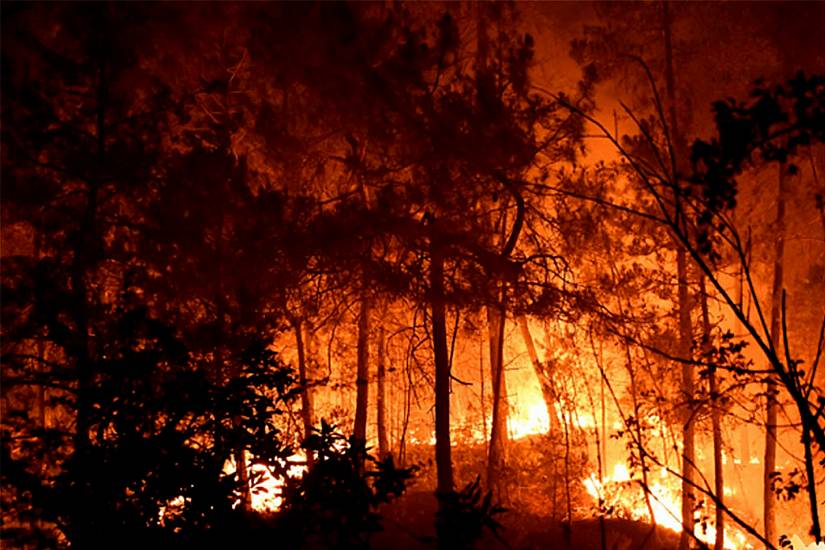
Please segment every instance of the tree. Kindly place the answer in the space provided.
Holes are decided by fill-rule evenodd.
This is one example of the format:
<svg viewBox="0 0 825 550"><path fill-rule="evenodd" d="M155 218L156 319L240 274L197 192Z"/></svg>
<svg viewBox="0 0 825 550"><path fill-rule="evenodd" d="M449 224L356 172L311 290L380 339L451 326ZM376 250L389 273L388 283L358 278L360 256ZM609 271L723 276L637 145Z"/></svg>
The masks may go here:
<svg viewBox="0 0 825 550"><path fill-rule="evenodd" d="M296 394L308 395L306 380L296 391L293 373L269 348L284 324L288 307L310 273L308 257L319 249L307 222L308 200L260 184L261 172L254 156L237 147L237 123L250 115L249 105L236 98L245 92L244 57L227 48L212 80L182 72L182 91L163 81L170 75L151 45L159 33L150 15L158 15L160 28L181 20L175 8L135 12L132 6L26 6L13 13L17 31L4 34L3 125L3 221L19 228L14 256L3 256L3 343L4 413L2 431L4 521L9 517L17 542L38 544L199 546L227 539L241 528L281 535L288 531L247 514L244 505L260 477L246 459L282 478L294 449L284 414ZM31 409L29 395L46 386L54 422L44 426L42 409ZM380 474L375 494L401 492L406 476L391 480ZM310 449L322 456L330 452L325 441ZM349 528L353 538L376 522ZM361 484L376 472L357 471ZM39 243L33 251L26 241L32 237ZM395 472L389 463L380 472Z"/></svg>
<svg viewBox="0 0 825 550"><path fill-rule="evenodd" d="M129 254L107 243L122 230L122 217L118 215L123 200L149 181L148 165L156 154L160 127L148 114L165 106L163 89L148 87L145 101L129 93L116 100L111 91L123 88L125 74L136 65L124 46L127 32L115 37L117 29L124 30L124 13L95 8L44 7L19 10L14 16L21 28L6 43L4 54L9 78L4 79L4 95L14 114L4 126L4 167L6 186L6 221L28 223L48 251L35 262L25 258L11 264L4 279L14 290L9 306L22 308L35 303L40 307L33 316L25 316L5 335L8 344L41 339L53 345L68 379L62 399L70 399L68 410L76 425L71 434L71 465L74 497L83 502L91 489L92 422L96 360L92 335L99 331L100 312L107 307L105 295L114 289L103 284L108 271L116 280L122 276ZM92 519L83 517L82 505L68 529L72 536L82 538ZM57 35L46 36L34 22L39 16L61 21ZM31 302L42 291L55 295L55 300ZM48 277L32 277L49 265ZM24 59L32 61L28 70L19 62Z"/></svg>
<svg viewBox="0 0 825 550"><path fill-rule="evenodd" d="M285 498L287 505L283 512L281 520L291 532L288 543L299 544L305 541L328 548L368 548L370 536L381 529L380 518L376 511L379 506L402 494L415 468L403 469L396 468L391 458L379 460L367 453L363 440L353 436L348 439L336 432L332 426L322 422L320 429L304 442L304 447L318 458L311 471L297 479L291 479L286 489Z"/></svg>
<svg viewBox="0 0 825 550"><path fill-rule="evenodd" d="M823 449L825 434L818 409L810 400L810 384L788 352L783 359L772 342L770 330L764 318L748 267L744 266L750 293L759 313L758 324L751 322L740 305L713 272L721 250L727 248L743 263L746 255L742 240L725 215L726 211L734 206L737 190L737 177L743 173L747 166L786 161L807 145L821 140L823 88L821 77L799 74L785 86L768 87L763 84L756 87L749 103L741 104L732 100L715 104L718 137L708 142L697 140L692 147L693 172L686 184L679 184L644 164L617 141L603 125L589 117L611 141L630 165L648 193L657 201L654 213L640 212L644 216L652 216L675 234L690 256L724 302L725 306L744 326L797 408L803 432L811 434L811 442ZM713 501L752 534L757 533L716 499ZM672 215L664 189L677 201L678 215ZM694 482L693 488L711 496L711 491ZM769 546L774 544L763 537L758 537Z"/></svg>

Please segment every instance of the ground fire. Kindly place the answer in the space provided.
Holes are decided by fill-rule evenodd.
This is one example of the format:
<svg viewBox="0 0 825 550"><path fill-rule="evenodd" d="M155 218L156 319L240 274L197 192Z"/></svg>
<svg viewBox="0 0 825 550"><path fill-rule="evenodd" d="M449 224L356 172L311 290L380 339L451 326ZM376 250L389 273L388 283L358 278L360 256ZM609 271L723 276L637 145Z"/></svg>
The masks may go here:
<svg viewBox="0 0 825 550"><path fill-rule="evenodd" d="M825 115L825 3L811 2L424 2L2 3L0 126L0 481L0 545L11 548L358 548L678 550L825 549Z"/></svg>

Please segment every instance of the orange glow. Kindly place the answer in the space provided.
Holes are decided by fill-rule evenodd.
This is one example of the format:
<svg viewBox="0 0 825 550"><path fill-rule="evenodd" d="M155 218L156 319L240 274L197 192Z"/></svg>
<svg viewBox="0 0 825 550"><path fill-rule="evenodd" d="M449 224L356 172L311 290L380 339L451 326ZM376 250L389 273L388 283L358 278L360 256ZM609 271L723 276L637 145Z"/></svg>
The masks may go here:
<svg viewBox="0 0 825 550"><path fill-rule="evenodd" d="M250 505L253 510L260 512L274 512L279 510L283 502L282 494L286 479L282 477L275 477L268 468L260 464L254 464L253 456L247 455L247 463L251 464L248 468L248 479L253 480L255 484L250 487ZM286 467L287 476L291 478L301 477L306 471L306 456L302 451L289 457L282 465ZM235 465L234 460L228 460L224 467L224 473L231 474L235 472ZM240 498L234 505L240 505Z"/></svg>
<svg viewBox="0 0 825 550"><path fill-rule="evenodd" d="M640 486L641 478L632 475L624 463L616 463L611 474L600 482L596 473L592 473L583 481L584 487L597 504L600 501L624 511L634 520L649 522L651 518ZM650 495L650 506L653 512L653 519L657 525L678 533L682 531L681 516L681 481L665 469L661 469L654 479L648 479ZM726 549L743 550L753 548L743 533L728 526L725 533L724 542ZM716 531L714 526L709 523L704 527L698 522L693 533L699 540L712 545L715 539Z"/></svg>

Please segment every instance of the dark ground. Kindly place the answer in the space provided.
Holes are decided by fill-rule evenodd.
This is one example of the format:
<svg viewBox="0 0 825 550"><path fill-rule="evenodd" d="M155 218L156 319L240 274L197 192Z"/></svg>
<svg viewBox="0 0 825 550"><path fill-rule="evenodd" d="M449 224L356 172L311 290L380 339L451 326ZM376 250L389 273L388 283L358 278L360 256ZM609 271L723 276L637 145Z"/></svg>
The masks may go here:
<svg viewBox="0 0 825 550"><path fill-rule="evenodd" d="M562 550L601 550L599 521L595 519L575 520L568 531L560 522L511 510L499 517L505 529L499 533L503 543L488 533L478 546L480 550L506 549L521 550L557 549ZM385 507L382 511L385 531L377 534L373 537L371 546L376 549L407 550L421 550L434 548L433 518L436 510L436 501L431 492L411 492ZM678 547L678 535L662 528L651 534L651 526L643 523L621 519L606 519L605 523L606 543L607 550L639 550L646 539L645 550L670 550Z"/></svg>

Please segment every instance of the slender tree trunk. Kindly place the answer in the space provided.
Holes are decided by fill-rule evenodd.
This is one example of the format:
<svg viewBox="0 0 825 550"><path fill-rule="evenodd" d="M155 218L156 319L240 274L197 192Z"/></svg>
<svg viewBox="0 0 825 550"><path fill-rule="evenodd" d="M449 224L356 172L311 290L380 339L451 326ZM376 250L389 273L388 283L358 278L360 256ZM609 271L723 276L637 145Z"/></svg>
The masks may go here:
<svg viewBox="0 0 825 550"><path fill-rule="evenodd" d="M551 373L547 372L538 357L527 319L524 315L519 315L517 320L519 325L522 336L535 372L537 376L547 411L548 417L548 428L551 433L559 429L559 425L555 407L556 400L552 388L552 384L550 378Z"/></svg>
<svg viewBox="0 0 825 550"><path fill-rule="evenodd" d="M744 424L741 429L739 438L740 442L740 447L739 451L740 459L739 470L744 471L748 466L750 459L750 440L748 430L748 424ZM746 266L740 263L738 267L737 277L736 302L741 311L745 311L744 304L744 272ZM737 317L734 318L734 334L739 338L743 332L743 328L741 320Z"/></svg>
<svg viewBox="0 0 825 550"><path fill-rule="evenodd" d="M369 405L369 337L370 303L367 291L369 284L369 279L365 270L362 274L360 305L358 321L357 353L356 394L356 405L353 434L356 439L366 442L367 432L367 424ZM362 179L358 186L361 194L364 207L369 211L372 207L371 193ZM362 144L353 145L352 155L356 158L361 158L365 151Z"/></svg>
<svg viewBox="0 0 825 550"><path fill-rule="evenodd" d="M298 358L298 366L299 382L301 390L301 417L303 425L303 434L305 439L311 436L314 423L313 413L312 396L309 386L308 365L306 357L303 334L303 322L299 319L295 319L293 322ZM308 469L313 465L314 458L308 450L306 458Z"/></svg>
<svg viewBox="0 0 825 550"><path fill-rule="evenodd" d="M715 367L711 365L708 376L712 429L714 466L714 490L716 495L715 514L716 529L714 545L714 550L724 550L724 473L722 456L723 450L723 445L721 427L721 413L719 409L719 393ZM703 331L703 348L706 352L710 349L711 341L711 329L708 306L708 299L704 274L700 278L700 293Z"/></svg>
<svg viewBox="0 0 825 550"><path fill-rule="evenodd" d="M642 486L644 491L645 501L652 528L645 539L645 545L647 540L655 531L657 524L652 502L647 462L641 423L638 421L634 423L635 441L637 447L638 457L642 478ZM630 383L630 394L632 398L633 410L633 414L636 419L641 418L641 413L636 382L635 370L633 364L629 344L625 343L625 362L629 377ZM624 315L623 309L620 305L620 314Z"/></svg>
<svg viewBox="0 0 825 550"><path fill-rule="evenodd" d="M715 550L723 550L724 546L724 512L721 505L724 503L724 475L723 452L723 443L721 427L721 415L718 409L719 393L715 373L711 373L709 379L710 389L713 409L712 414L712 420L715 484L715 490L717 495L718 501L715 507L716 530L715 545Z"/></svg>
<svg viewBox="0 0 825 550"><path fill-rule="evenodd" d="M692 334L690 305L687 276L687 255L683 246L676 241L679 320L679 354L681 359L686 360L682 365L682 390L686 404L684 417L683 438L682 469L683 482L682 489L682 521L684 529L680 537L680 550L688 550L694 526L693 508L694 494L692 484L694 480L695 448L693 403L694 391L694 367L690 362L691 356ZM669 7L669 2L665 0L662 4L663 18L663 37L665 53L665 71L669 118L669 128L674 146L674 156L671 160L673 185L678 186L680 181L679 172L682 153L685 149L685 142L679 130L672 41L672 25ZM679 225L681 216L678 199L674 218Z"/></svg>
<svg viewBox="0 0 825 550"><path fill-rule="evenodd" d="M772 475L776 468L776 462L778 402L776 397L779 391L776 377L770 376L766 384L766 429L763 486L763 517L765 532L765 539L772 544L778 544L775 515L776 511L776 497L771 488ZM775 236L774 267L770 321L770 328L772 344L778 355L781 342L781 299L784 271L785 207L787 188L787 176L784 164L780 164L779 172L776 217L773 230Z"/></svg>
<svg viewBox="0 0 825 550"><path fill-rule="evenodd" d="M369 393L369 320L370 310L369 299L362 295L360 305L358 324L357 351L356 406L353 436L365 443L366 439Z"/></svg>
<svg viewBox="0 0 825 550"><path fill-rule="evenodd" d="M602 382L601 407L601 412L602 416L601 425L595 421L598 415L596 404L593 397L592 387L587 386L587 395L590 406L591 413L594 420L592 431L595 441L595 446L598 471L598 479L600 486L603 486L605 459L603 452L602 441L602 428L604 421L604 401L603 384ZM605 503L603 497L600 497L598 503L600 512L598 517L599 523L600 545L601 550L607 550L605 515L603 509ZM593 340L591 332L590 337L591 350L597 367L600 363Z"/></svg>
<svg viewBox="0 0 825 550"><path fill-rule="evenodd" d="M91 441L90 434L93 405L92 400L94 368L92 360L87 298L88 290L86 280L87 272L95 261L93 248L97 227L99 188L106 157L106 116L108 89L106 74L104 29L105 21L104 10L99 12L100 50L97 57L96 110L95 124L96 142L96 162L87 193L85 210L81 219L70 270L74 318L78 337L76 362L77 380L75 431L73 435L76 490L74 494L78 508L77 523L69 527L71 542L81 548L92 542L94 535L92 531L95 518L90 517L87 511L89 499L93 498L91 484L93 474L90 470L89 457L91 453Z"/></svg>
<svg viewBox="0 0 825 550"><path fill-rule="evenodd" d="M483 334L479 340L479 367L480 389L481 418L482 422L482 436L486 444L488 431L487 424L487 413L485 391L485 369L483 353L484 341ZM488 448L485 449L489 452Z"/></svg>
<svg viewBox="0 0 825 550"><path fill-rule="evenodd" d="M816 486L816 476L814 468L814 462L812 450L812 442L808 425L803 425L803 442L805 453L805 458L806 474L808 485L809 504L812 518L812 526L811 533L814 537L816 544L822 543L822 532L819 517Z"/></svg>
<svg viewBox="0 0 825 550"><path fill-rule="evenodd" d="M493 401L489 456L488 457L488 487L501 495L504 493L501 481L501 474L505 464L506 455L507 419L508 405L506 391L506 384L503 365L504 330L506 320L502 306L497 309L488 306L487 310L491 366L492 393Z"/></svg>
<svg viewBox="0 0 825 550"><path fill-rule="evenodd" d="M405 359L404 398L403 412L398 442L398 460L401 465L405 464L406 454L406 436L408 432L411 415L411 410L413 395L413 389L414 385L412 379L411 364L411 360L413 352L413 346L412 342L415 338L414 330L411 334Z"/></svg>
<svg viewBox="0 0 825 550"><path fill-rule="evenodd" d="M679 347L680 357L685 360L682 364L682 393L686 404L684 411L682 466L683 483L682 488L682 521L684 528L680 538L680 550L685 550L689 548L691 537L694 527L694 490L692 484L695 480L694 376L694 365L690 362L691 356L692 333L687 278L687 261L684 249L680 247L677 251L678 292L679 298Z"/></svg>
<svg viewBox="0 0 825 550"><path fill-rule="evenodd" d="M572 418L572 411L568 410L566 416L563 429L564 437L564 448L565 446L564 456L565 496L566 508L565 522L566 526L565 532L567 545L570 547L572 519L572 503L570 487L571 482L570 475L570 433L570 426Z"/></svg>
<svg viewBox="0 0 825 550"><path fill-rule="evenodd" d="M446 495L452 492L454 487L451 456L450 425L450 370L447 339L445 302L443 277L444 261L443 253L438 243L430 243L430 264L432 342L433 346L435 370L435 418L437 489L438 495Z"/></svg>
<svg viewBox="0 0 825 550"><path fill-rule="evenodd" d="M606 410L605 387L604 378L600 376L600 398L601 420L601 446L602 448L601 453L603 457L602 461L604 469L610 463L608 454L607 453L607 438L606 415Z"/></svg>
<svg viewBox="0 0 825 550"><path fill-rule="evenodd" d="M378 445L379 458L383 459L390 454L387 432L386 409L386 369L385 330L383 326L380 326L378 335L377 362L377 387L376 406Z"/></svg>

